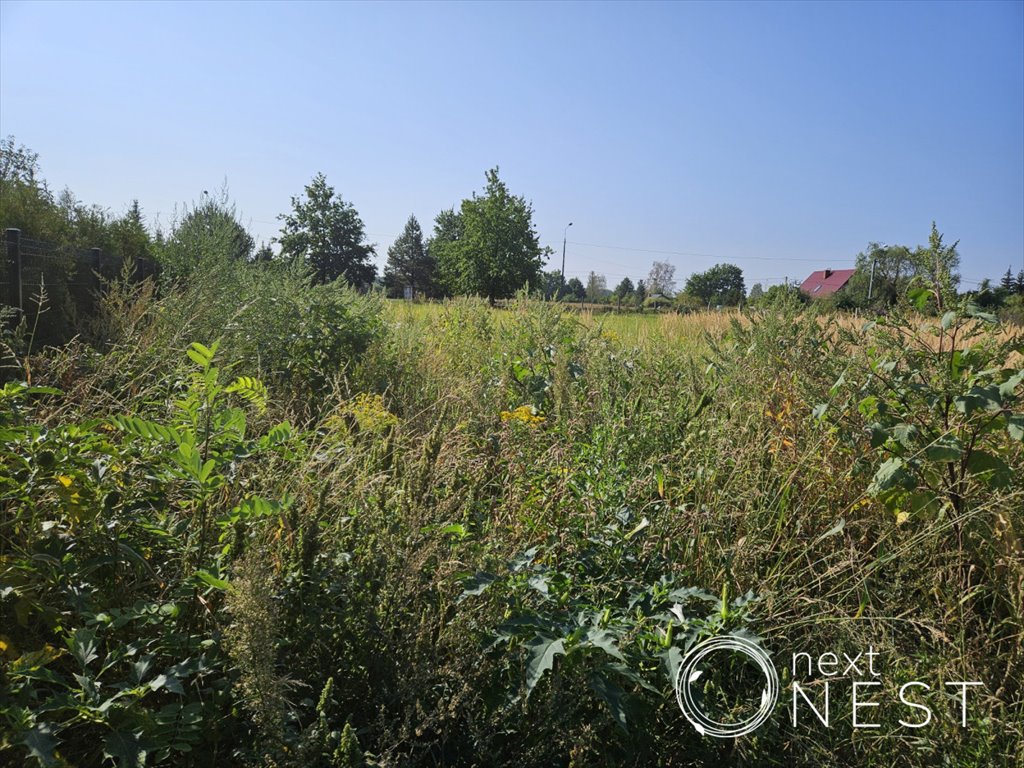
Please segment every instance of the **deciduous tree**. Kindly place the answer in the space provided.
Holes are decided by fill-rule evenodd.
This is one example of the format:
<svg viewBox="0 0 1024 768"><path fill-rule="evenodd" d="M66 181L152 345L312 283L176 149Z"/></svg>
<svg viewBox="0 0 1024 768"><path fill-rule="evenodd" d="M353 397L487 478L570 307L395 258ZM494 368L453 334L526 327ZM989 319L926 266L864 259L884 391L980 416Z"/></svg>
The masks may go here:
<svg viewBox="0 0 1024 768"><path fill-rule="evenodd" d="M650 270L647 281L647 290L650 295L659 294L668 297L674 294L675 288L675 267L671 264L667 262L655 261Z"/></svg>
<svg viewBox="0 0 1024 768"><path fill-rule="evenodd" d="M943 236L937 229L936 224L933 220L928 246L920 246L913 252L912 257L918 275L935 298L936 308L940 313L954 304L957 294L957 287L960 281L959 268L960 257L956 249L959 241L947 246L943 244Z"/></svg>
<svg viewBox="0 0 1024 768"><path fill-rule="evenodd" d="M738 305L745 295L745 290L742 270L737 266L725 263L716 265L707 271L691 275L686 282L685 292L706 304Z"/></svg>
<svg viewBox="0 0 1024 768"><path fill-rule="evenodd" d="M365 241L364 225L353 205L343 200L327 182L323 174L319 172L305 189L305 198L292 197L292 213L278 216L284 222L279 240L283 257L304 261L311 268L319 282L329 282L340 278L353 286L364 288L371 285L376 275L376 266L370 261L375 251L374 246Z"/></svg>
<svg viewBox="0 0 1024 768"><path fill-rule="evenodd" d="M249 261L254 249L254 240L238 220L236 209L225 186L216 196L204 195L200 203L185 208L184 215L174 222L169 236L158 251L158 256L163 266L166 276L173 278L188 278L200 265L228 261Z"/></svg>
<svg viewBox="0 0 1024 768"><path fill-rule="evenodd" d="M574 277L567 281L566 286L567 296L578 301L582 301L586 296L586 288L578 278Z"/></svg>
<svg viewBox="0 0 1024 768"><path fill-rule="evenodd" d="M605 293L607 289L606 277L591 271L588 276L586 291L587 300L592 303L596 303L602 301L605 297Z"/></svg>
<svg viewBox="0 0 1024 768"><path fill-rule="evenodd" d="M523 197L512 195L494 167L486 173L487 184L483 193L462 201L455 221L453 212L441 212L435 225L434 253L448 289L452 292L485 296L493 303L495 299L509 297L522 287L539 287L544 257L551 251L541 247L532 220L533 208ZM445 232L437 232L440 226Z"/></svg>

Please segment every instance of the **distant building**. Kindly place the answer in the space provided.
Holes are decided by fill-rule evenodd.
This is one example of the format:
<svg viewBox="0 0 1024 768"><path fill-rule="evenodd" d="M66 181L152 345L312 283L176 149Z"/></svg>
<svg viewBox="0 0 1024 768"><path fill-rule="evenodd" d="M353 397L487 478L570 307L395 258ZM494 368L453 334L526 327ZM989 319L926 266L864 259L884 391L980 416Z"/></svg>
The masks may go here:
<svg viewBox="0 0 1024 768"><path fill-rule="evenodd" d="M816 298L833 294L845 287L856 271L855 269L846 269L836 270L827 269L813 272L803 282L800 286L800 291L812 298Z"/></svg>

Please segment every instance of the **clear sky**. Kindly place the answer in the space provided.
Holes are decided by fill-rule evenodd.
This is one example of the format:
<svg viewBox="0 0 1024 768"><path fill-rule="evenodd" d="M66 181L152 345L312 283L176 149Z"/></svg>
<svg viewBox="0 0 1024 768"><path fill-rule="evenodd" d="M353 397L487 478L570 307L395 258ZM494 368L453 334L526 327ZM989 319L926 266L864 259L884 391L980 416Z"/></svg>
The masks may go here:
<svg viewBox="0 0 1024 768"><path fill-rule="evenodd" d="M277 217L318 171L360 212L380 263L411 212L429 232L435 214L483 187L485 170L498 164L511 191L532 201L541 242L555 249L552 268L560 264L563 229L570 220L567 275L602 272L612 287L622 277L643 278L655 258L676 264L678 281L721 260L742 266L747 284L803 278L811 269L849 266L868 242L925 244L933 218L949 242L959 240L964 279L974 280L1024 268L1024 3L539 3L68 3L3 0L0 4L0 130L38 153L46 181L119 214L137 197L150 222L169 223L174 208L224 184L258 242L278 233Z"/></svg>

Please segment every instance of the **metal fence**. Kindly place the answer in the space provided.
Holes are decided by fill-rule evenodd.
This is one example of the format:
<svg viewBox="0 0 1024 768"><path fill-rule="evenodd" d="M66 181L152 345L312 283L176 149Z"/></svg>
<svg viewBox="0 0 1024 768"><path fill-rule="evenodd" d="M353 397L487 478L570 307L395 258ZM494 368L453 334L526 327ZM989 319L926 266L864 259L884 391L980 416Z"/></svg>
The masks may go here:
<svg viewBox="0 0 1024 768"><path fill-rule="evenodd" d="M99 248L73 249L23 237L18 229L6 229L4 237L5 268L0 269L0 304L16 309L15 324L24 318L29 328L35 330L37 349L39 344L59 344L87 331L90 323L98 314L100 297L105 285L121 276L125 263L123 257L103 253ZM131 266L130 280L138 282L158 274L157 264L147 259L135 259Z"/></svg>

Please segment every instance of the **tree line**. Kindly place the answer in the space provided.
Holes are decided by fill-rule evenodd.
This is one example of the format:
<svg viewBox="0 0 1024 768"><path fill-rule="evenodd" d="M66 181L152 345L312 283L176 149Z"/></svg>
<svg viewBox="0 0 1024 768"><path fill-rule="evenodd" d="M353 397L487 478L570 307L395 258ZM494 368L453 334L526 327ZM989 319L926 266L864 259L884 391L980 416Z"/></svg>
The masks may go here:
<svg viewBox="0 0 1024 768"><path fill-rule="evenodd" d="M315 283L341 280L365 291L377 286L392 297L441 298L456 295L479 295L493 302L525 288L550 300L608 303L620 308L671 308L681 311L746 304L761 305L810 301L794 285L752 286L748 295L741 267L725 262L689 276L678 292L673 264L655 260L646 278L634 282L627 277L610 289L604 276L591 270L585 282L575 277L566 280L559 270L543 270L552 249L540 245L531 202L511 192L496 167L486 172L483 190L438 213L428 234L413 214L388 250L382 275L375 266L376 245L367 241L364 224L353 204L342 197L319 172L291 202L291 210L280 215L281 231L270 244L257 244L243 225L225 188L177 211L168 228L148 226L137 200L121 216L78 200L69 189L55 194L41 177L37 155L8 137L0 143L0 227L19 227L29 237L71 247L98 247L115 256L156 260L167 279L186 279L207 260L305 265ZM937 287L939 301L956 300L960 281L958 243L947 246L933 222L928 244L914 248L871 242L856 258L856 272L842 291L822 301L839 309L883 308L896 302L915 279ZM982 306L999 307L1024 293L1024 272L1007 271L997 286L987 279L970 295Z"/></svg>

